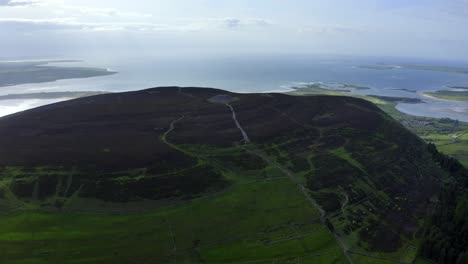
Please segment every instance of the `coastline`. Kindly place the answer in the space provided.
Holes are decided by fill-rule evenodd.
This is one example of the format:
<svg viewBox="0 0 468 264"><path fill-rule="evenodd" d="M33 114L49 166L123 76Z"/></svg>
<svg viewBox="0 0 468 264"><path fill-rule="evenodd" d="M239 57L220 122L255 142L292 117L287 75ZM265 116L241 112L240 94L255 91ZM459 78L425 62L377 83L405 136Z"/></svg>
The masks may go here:
<svg viewBox="0 0 468 264"><path fill-rule="evenodd" d="M421 93L416 93L421 96L429 99L445 101L452 102L461 102L463 101L450 100L436 97L431 95L426 92L419 92Z"/></svg>
<svg viewBox="0 0 468 264"><path fill-rule="evenodd" d="M424 93L420 93L421 96L435 100L445 101L448 102L452 102L467 103L468 101L464 100L460 100L450 99L439 97L432 95L426 92L422 92Z"/></svg>

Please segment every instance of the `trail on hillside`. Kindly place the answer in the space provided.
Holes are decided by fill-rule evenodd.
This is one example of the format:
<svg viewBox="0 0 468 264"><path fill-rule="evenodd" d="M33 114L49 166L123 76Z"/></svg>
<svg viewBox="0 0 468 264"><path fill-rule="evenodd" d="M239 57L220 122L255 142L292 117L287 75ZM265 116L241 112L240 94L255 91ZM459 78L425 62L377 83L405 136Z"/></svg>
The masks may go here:
<svg viewBox="0 0 468 264"><path fill-rule="evenodd" d="M349 198L348 194L344 192L343 195L345 198L345 200L341 207L341 210L343 216L345 213L345 208L349 202Z"/></svg>
<svg viewBox="0 0 468 264"><path fill-rule="evenodd" d="M251 143L251 141L248 136L247 134L242 127L239 122L238 122L236 113L233 107L233 106L228 103L224 104L230 109L232 113L232 117L236 125L241 132L242 136L243 136L243 140L245 144Z"/></svg>
<svg viewBox="0 0 468 264"><path fill-rule="evenodd" d="M248 136L248 135L242 127L238 120L234 107L228 103L223 103L228 107L232 113L232 118L235 123L237 127L241 132L245 146L240 146L248 152L263 159L267 163L271 166L277 168L289 178L298 188L302 192L304 196L320 213L320 220L323 225L327 226L327 220L328 220L326 212L312 197L307 189L298 177L291 171L284 167L280 164L274 161L265 153L261 150L251 145L247 145L252 142ZM354 264L349 250L339 234L333 231L332 233L347 259L350 264ZM167 137L175 128L175 124L185 118L185 116L183 116L171 122L168 130L161 136L161 140L168 145L176 149L178 149L185 152L175 145L167 141ZM344 205L346 207L346 201Z"/></svg>
<svg viewBox="0 0 468 264"><path fill-rule="evenodd" d="M185 118L185 116L181 116L181 117L171 122L170 125L169 129L161 136L161 140L165 143L169 145L173 145L167 141L167 137L175 128L175 124Z"/></svg>
<svg viewBox="0 0 468 264"><path fill-rule="evenodd" d="M299 189L303 193L305 197L320 213L320 220L323 225L326 225L327 219L326 211L315 201L310 194L307 189L304 185L294 173L276 162L272 161L267 154L262 151L258 149L251 149L248 147L244 147L248 152L257 156L261 158L270 165L278 169L288 176L288 177ZM347 259L350 264L354 264L352 257L348 248L339 234L333 231L333 234L335 238Z"/></svg>
<svg viewBox="0 0 468 264"><path fill-rule="evenodd" d="M199 158L197 156L192 153L181 148L175 144L172 143L167 140L167 136L175 129L176 122L177 123L186 118L186 116L184 115L176 119L171 122L169 127L167 131L160 136L160 140L167 145L172 148L181 152L182 152L187 155L195 158Z"/></svg>

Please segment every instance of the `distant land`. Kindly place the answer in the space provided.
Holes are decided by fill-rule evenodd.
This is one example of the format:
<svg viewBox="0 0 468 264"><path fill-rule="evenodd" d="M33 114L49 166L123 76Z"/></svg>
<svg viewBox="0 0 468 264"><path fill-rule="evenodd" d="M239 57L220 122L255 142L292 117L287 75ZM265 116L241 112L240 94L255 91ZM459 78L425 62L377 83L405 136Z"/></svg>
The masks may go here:
<svg viewBox="0 0 468 264"><path fill-rule="evenodd" d="M468 74L468 69L459 67L439 66L416 65L412 64L394 65L380 64L376 65L365 65L357 66L360 68L378 70L388 70L401 69L418 70L429 71L440 72L457 73L464 74Z"/></svg>
<svg viewBox="0 0 468 264"><path fill-rule="evenodd" d="M55 63L59 63L80 62L75 60L51 60L49 61L46 60L42 61L6 61L0 62L0 87L5 86L9 86L32 83L38 83L53 82L59 80L69 79L88 78L116 74L117 72L107 70L109 69L99 68L77 67L51 66L48 64Z"/></svg>
<svg viewBox="0 0 468 264"><path fill-rule="evenodd" d="M332 91L344 93L350 93L354 91L361 90L368 90L371 88L364 86L347 83L325 83L317 82L315 83L305 83L293 88L295 92L297 92L302 91L300 92L306 91L311 89L315 91L322 91L326 94L326 91Z"/></svg>
<svg viewBox="0 0 468 264"><path fill-rule="evenodd" d="M367 96L371 97L383 100L383 101L403 103L424 103L424 101L418 98L413 98L399 97L383 96L373 95L369 95Z"/></svg>
<svg viewBox="0 0 468 264"><path fill-rule="evenodd" d="M428 96L433 97L440 99L455 101L461 101L468 102L468 91L454 91L443 90L439 91L431 93L423 93ZM456 88L459 89L461 88Z"/></svg>
<svg viewBox="0 0 468 264"><path fill-rule="evenodd" d="M72 98L78 98L82 97L103 94L108 92L90 91L77 91L75 92L49 92L33 93L15 94L11 94L0 96L0 100L8 100L29 99L49 99Z"/></svg>
<svg viewBox="0 0 468 264"><path fill-rule="evenodd" d="M370 89L369 87L357 85L345 83L346 84L342 84L343 87L346 88L351 88L357 90L366 90Z"/></svg>
<svg viewBox="0 0 468 264"><path fill-rule="evenodd" d="M468 90L468 86L448 86L448 88L457 89Z"/></svg>
<svg viewBox="0 0 468 264"><path fill-rule="evenodd" d="M417 91L418 90L407 89L401 88L399 89L392 89L394 90L403 91L412 93L416 93Z"/></svg>

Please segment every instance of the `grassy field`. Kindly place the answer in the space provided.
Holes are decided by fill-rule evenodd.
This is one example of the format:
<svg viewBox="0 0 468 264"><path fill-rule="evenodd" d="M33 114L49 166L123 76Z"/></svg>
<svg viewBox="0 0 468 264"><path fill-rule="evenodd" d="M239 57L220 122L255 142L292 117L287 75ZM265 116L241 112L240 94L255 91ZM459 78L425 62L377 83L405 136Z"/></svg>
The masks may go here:
<svg viewBox="0 0 468 264"><path fill-rule="evenodd" d="M149 213L129 215L105 215L37 212L33 211L24 211L0 217L0 263L18 263L186 263L195 262L218 263L242 263L248 260L258 263L295 259L312 260L316 263L346 263L341 251L328 229L319 222L319 214L288 179L281 178L236 185L222 196L211 198L200 198L184 205L168 207Z"/></svg>
<svg viewBox="0 0 468 264"><path fill-rule="evenodd" d="M98 214L91 211L84 213L53 213L35 210L33 205L24 205L22 211L6 214L0 217L0 263L28 264L57 263L252 263L349 263L331 232L320 220L320 213L310 203L294 183L272 163L260 171L231 171L224 176L231 181L232 186L222 193L202 197L180 204L168 205L152 211L136 214ZM383 260L379 257L371 257L352 253L353 263L398 263L391 260ZM219 149L200 147L197 152L203 160L208 153L235 153L237 148ZM340 148L331 153L359 166L344 149ZM394 260L399 260L401 254L398 252L387 257ZM190 153L196 149L189 146L183 146ZM413 255L402 261L412 263ZM358 205L346 208L350 210L359 209Z"/></svg>
<svg viewBox="0 0 468 264"><path fill-rule="evenodd" d="M445 119L426 119L430 124L430 125L419 127L409 127L412 130L427 142L430 142L435 144L441 152L455 157L466 166L468 166L468 123L462 122L452 121Z"/></svg>
<svg viewBox="0 0 468 264"><path fill-rule="evenodd" d="M389 264L396 263L396 262L389 260L382 259L369 257L355 254L353 254L353 259L356 263L365 264ZM418 258L412 263L417 264L429 264L432 263L428 261L420 258Z"/></svg>

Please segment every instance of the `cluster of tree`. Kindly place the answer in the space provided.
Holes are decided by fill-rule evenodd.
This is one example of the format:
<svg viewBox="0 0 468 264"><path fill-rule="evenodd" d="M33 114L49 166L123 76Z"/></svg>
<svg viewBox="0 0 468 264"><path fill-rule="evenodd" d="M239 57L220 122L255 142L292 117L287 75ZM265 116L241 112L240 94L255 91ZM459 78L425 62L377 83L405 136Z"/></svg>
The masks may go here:
<svg viewBox="0 0 468 264"><path fill-rule="evenodd" d="M442 190L439 195L438 200L434 208L433 213L429 220L427 221L420 250L421 255L438 263L457 264L468 264L468 193L466 190L468 179L468 174L467 170L459 161L452 157L439 153L433 144L429 144L429 150L433 156L434 161L438 162L443 169L448 172L451 177L450 181L444 185Z"/></svg>
<svg viewBox="0 0 468 264"><path fill-rule="evenodd" d="M459 120L455 120L448 118L442 118L438 121L441 123L452 124L457 127L458 125L459 127Z"/></svg>
<svg viewBox="0 0 468 264"><path fill-rule="evenodd" d="M439 201L435 208L434 213L428 222L424 232L424 238L421 247L421 254L425 257L442 264L468 264L468 253L467 249L468 241L468 195L464 195L460 196L459 187L452 184L444 188L439 197Z"/></svg>

